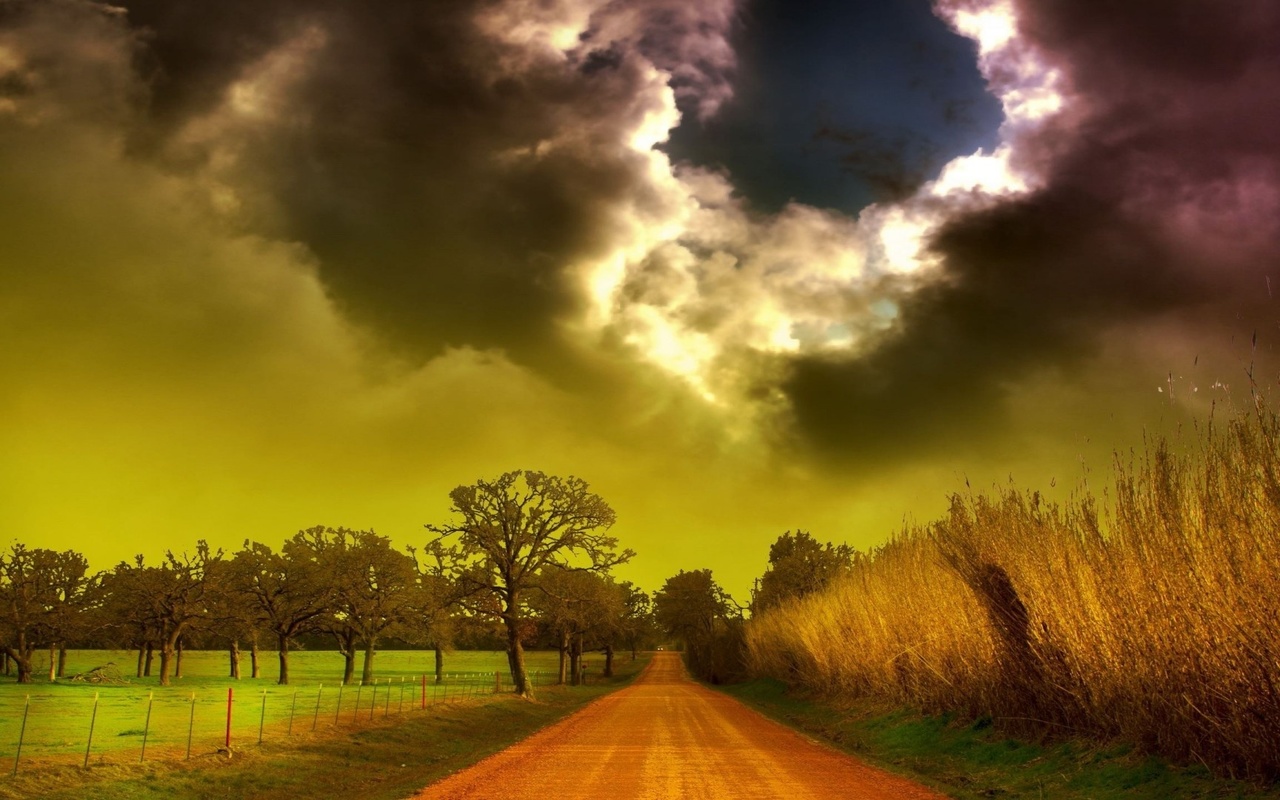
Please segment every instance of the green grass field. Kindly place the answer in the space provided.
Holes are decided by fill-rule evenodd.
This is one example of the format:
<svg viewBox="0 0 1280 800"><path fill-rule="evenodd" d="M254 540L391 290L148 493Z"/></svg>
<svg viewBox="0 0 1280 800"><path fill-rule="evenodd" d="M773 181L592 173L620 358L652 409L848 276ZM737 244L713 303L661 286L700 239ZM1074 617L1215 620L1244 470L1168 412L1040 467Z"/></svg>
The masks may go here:
<svg viewBox="0 0 1280 800"><path fill-rule="evenodd" d="M454 681L447 703L442 698L425 711L409 709L407 695L404 713L397 715L398 682L392 682L390 715L380 701L372 721L362 713L353 721L351 700L344 699L342 719L337 726L321 717L316 734L310 731L310 716L288 736L287 717L273 728L269 722L262 746L256 745L257 708L244 710L253 721L230 757L215 751L216 742L207 742L186 761L179 747L175 757L155 758L149 741L146 762L139 763L140 737L130 734L130 747L93 756L87 769L82 768L84 740L76 742L76 755L27 760L25 753L17 776L8 777L12 762L0 765L6 776L0 783L0 800L84 800L172 800L296 800L307 797L358 797L367 800L400 800L445 775L467 767L629 682L649 661L648 653L636 661L620 657L615 678L603 679L595 668L587 686L541 686L533 703L507 692L460 697L452 692L464 684ZM445 662L460 667L469 663L488 666L492 654L461 654ZM67 715L67 729L80 729L81 718ZM124 688L143 698L150 686ZM13 696L12 683L5 683L1 695ZM367 693L360 708L369 709ZM8 729L10 722L6 716L0 723ZM417 664L408 653L404 662ZM538 655L545 665L549 654ZM302 720L300 692L298 721ZM181 736L185 748L185 721Z"/></svg>
<svg viewBox="0 0 1280 800"><path fill-rule="evenodd" d="M158 677L135 678L135 651L69 651L64 680L46 681L47 659L34 684L22 685L0 675L0 768L11 772L22 740L19 769L46 763L82 762L89 747L90 764L143 759L149 760L185 759L189 734L193 756L211 753L224 744L227 721L228 689L232 690L232 749L256 746L259 740L281 743L291 737L327 729L355 727L421 708L424 703L422 675L426 673L425 704L455 703L477 694L493 693L498 672L504 689L510 689L505 653L468 651L445 654L445 683L434 684L434 654L430 651L384 651L377 654L373 685L340 687L343 660L336 652L296 651L290 654L291 685L277 686L278 664L275 652L260 652L261 677L230 680L227 654L222 651L189 651L183 655L183 678L173 678L171 687L159 687ZM69 680L69 676L113 662L129 682L122 685L97 685ZM539 684L553 681L558 657L554 652L527 653L528 669ZM588 657L588 672L598 672L602 661ZM250 675L248 653L242 659L242 676Z"/></svg>

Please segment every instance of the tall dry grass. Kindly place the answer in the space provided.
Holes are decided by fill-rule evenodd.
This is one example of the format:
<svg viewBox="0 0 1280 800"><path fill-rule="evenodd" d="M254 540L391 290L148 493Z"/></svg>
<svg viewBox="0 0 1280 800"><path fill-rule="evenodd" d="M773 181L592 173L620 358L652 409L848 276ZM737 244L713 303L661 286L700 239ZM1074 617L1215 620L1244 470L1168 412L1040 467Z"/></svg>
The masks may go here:
<svg viewBox="0 0 1280 800"><path fill-rule="evenodd" d="M1049 504L1036 493L1011 489L992 495L955 495L946 517L926 526L909 527L875 552L856 561L849 576L820 593L753 618L745 634L750 669L834 697L880 698L934 712L956 711L1023 730L1118 738L1184 763L1202 762L1221 773L1272 780L1280 776L1280 419L1263 410L1208 426L1182 454L1167 439L1150 444L1142 455L1117 464L1113 484L1102 500L1083 490L1064 505Z"/></svg>

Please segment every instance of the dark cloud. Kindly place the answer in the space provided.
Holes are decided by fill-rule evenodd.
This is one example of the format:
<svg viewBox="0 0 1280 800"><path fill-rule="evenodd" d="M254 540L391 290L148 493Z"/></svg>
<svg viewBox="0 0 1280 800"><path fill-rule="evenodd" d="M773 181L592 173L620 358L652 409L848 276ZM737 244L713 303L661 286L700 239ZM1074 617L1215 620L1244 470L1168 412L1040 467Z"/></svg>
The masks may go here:
<svg viewBox="0 0 1280 800"><path fill-rule="evenodd" d="M755 407L734 391L757 380L770 398L778 361L791 360L783 388L803 438L834 454L900 451L904 436L925 443L980 418L997 418L1008 387L1037 367L1078 361L1115 325L1200 305L1229 303L1280 255L1280 114L1271 98L1280 78L1277 11L1262 3L1125 5L1027 0L1020 5L1025 38L1062 71L1069 109L1041 129L1012 135L1021 158L1044 176L1040 189L993 206L951 198L912 196L901 209L950 217L933 242L942 278L916 281L909 265L887 265L889 205L854 219L790 204L778 216L756 213L724 175L671 166L646 148L671 123L669 86L686 112L706 115L724 104L736 63L728 37L738 17L733 0L692 4L663 0L543 3L537 0L352 3L341 0L206 3L192 0L126 0L123 19L80 0L57 0L57 8L90 9L111 22L64 30L67 38L103 36L104 25L128 31L134 71L150 94L128 118L131 159L166 170L228 217L229 237L248 232L299 247L343 317L376 329L394 349L420 357L459 346L505 351L523 365L554 376L607 372L591 365L625 352L627 364L647 360L723 402ZM881 124L869 130L832 125L822 135L848 150L847 167L891 197L907 196L927 177L932 139ZM36 90L35 72L0 74L0 102ZM603 299L591 307L584 264L595 264ZM0 0L0 11L38 6ZM998 87L1020 76L994 75Z"/></svg>
<svg viewBox="0 0 1280 800"><path fill-rule="evenodd" d="M449 344L504 348L520 359L560 362L555 322L573 313L582 299L564 274L566 265L600 255L608 244L617 207L641 192L643 162L621 145L623 134L648 108L641 87L648 78L641 63L615 47L604 70L588 57L585 70L551 58L534 59L512 69L501 65L525 54L484 33L475 22L485 4L455 0L440 3L248 2L217 3L128 0L129 20L148 34L147 64L155 91L151 118L138 137L139 150L186 167L212 155L221 138L174 156L174 142L201 116L218 114L234 84L264 68L263 60L309 30L317 38L268 129L238 139L239 181L256 186L271 208L247 224L279 226L272 233L307 244L340 305L408 349L429 353Z"/></svg>
<svg viewBox="0 0 1280 800"><path fill-rule="evenodd" d="M192 115L210 110L222 100L222 94L247 63L263 55L289 32L298 4L287 0L272 3L230 2L211 4L168 2L164 0L132 0L121 6L127 9L130 23L143 32L147 47L139 56L139 67L151 86L153 119L158 123L175 124Z"/></svg>
<svg viewBox="0 0 1280 800"><path fill-rule="evenodd" d="M615 45L622 42L671 75L670 84L682 109L704 118L714 115L732 95L731 82L736 72L737 58L725 37L738 26L740 3L736 0L704 0L695 4L683 0L613 0L601 8L591 29L583 34L584 42L592 43L602 39Z"/></svg>
<svg viewBox="0 0 1280 800"><path fill-rule="evenodd" d="M1103 332L1165 314L1203 315L1205 306L1220 307L1229 318L1261 288L1258 273L1280 262L1276 208L1280 193L1280 109L1272 99L1280 78L1280 10L1268 2L1200 3L1121 3L1027 0L1019 4L1025 32L1063 72L1072 97L1068 109L1023 148L1041 161L1047 180L1034 194L952 220L933 242L944 261L945 279L904 303L898 331L868 356L854 360L805 359L797 362L786 388L804 436L832 455L858 458L869 452L906 454L915 446L936 448L972 435L975 423L1001 418L1010 385L1037 368L1074 363L1094 351Z"/></svg>
<svg viewBox="0 0 1280 800"><path fill-rule="evenodd" d="M1141 86L1148 91L1159 88L1147 82L1158 77L1170 88L1187 81L1229 86L1258 61L1274 61L1277 11L1273 4L1258 0L1227 0L1210 4L1191 0L1141 0L1120 4L1096 0L1020 0L1021 30L1069 67L1075 84L1093 96L1127 93Z"/></svg>
<svg viewBox="0 0 1280 800"><path fill-rule="evenodd" d="M1157 310L1194 297L1191 280L1151 275L1152 264L1168 264L1176 255L1141 226L1124 224L1099 200L1065 190L1044 193L967 218L944 231L936 245L947 254L950 281L920 290L902 306L902 329L865 357L854 361L813 358L797 362L786 388L793 401L797 422L816 444L834 454L854 459L899 458L956 445L1002 415L1003 395L1016 379L1030 370L1090 354L1101 326L1136 313Z"/></svg>

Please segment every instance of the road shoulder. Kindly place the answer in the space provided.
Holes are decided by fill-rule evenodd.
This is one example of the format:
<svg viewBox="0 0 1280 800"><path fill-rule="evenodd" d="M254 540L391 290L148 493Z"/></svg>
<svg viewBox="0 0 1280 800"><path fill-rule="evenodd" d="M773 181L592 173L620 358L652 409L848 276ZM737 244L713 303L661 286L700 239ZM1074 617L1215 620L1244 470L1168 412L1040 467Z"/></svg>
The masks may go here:
<svg viewBox="0 0 1280 800"><path fill-rule="evenodd" d="M1020 796L1058 800L1109 800L1113 798L1163 800L1167 798L1235 798L1239 800L1280 800L1280 787L1264 787L1212 777L1204 768L1182 768L1136 753L1125 745L1069 740L1045 744L1018 741L1002 735L985 720L964 724L947 717L930 717L909 710L870 706L841 708L789 693L783 683L762 679L741 684L709 687L739 700L768 717L881 768L922 783L959 800Z"/></svg>

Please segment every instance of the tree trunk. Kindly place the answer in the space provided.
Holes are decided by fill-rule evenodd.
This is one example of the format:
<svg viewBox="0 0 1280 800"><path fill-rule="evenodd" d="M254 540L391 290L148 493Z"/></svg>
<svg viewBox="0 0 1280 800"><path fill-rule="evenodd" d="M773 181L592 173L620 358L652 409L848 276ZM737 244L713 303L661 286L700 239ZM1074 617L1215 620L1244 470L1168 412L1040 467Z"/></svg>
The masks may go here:
<svg viewBox="0 0 1280 800"><path fill-rule="evenodd" d="M18 639L18 646L16 650L6 647L5 652L16 666L17 670L17 683L22 684L33 683L31 659L31 652L26 646L25 635L20 633Z"/></svg>
<svg viewBox="0 0 1280 800"><path fill-rule="evenodd" d="M167 643L163 643L160 652L160 677L159 684L162 686L170 686L170 667L173 654L173 648Z"/></svg>
<svg viewBox="0 0 1280 800"><path fill-rule="evenodd" d="M50 682L56 681L57 673L57 643L49 643L49 665L48 678Z"/></svg>
<svg viewBox="0 0 1280 800"><path fill-rule="evenodd" d="M571 685L576 686L580 684L581 676L580 670L581 660L581 633L573 637L572 644L570 651L570 667Z"/></svg>
<svg viewBox="0 0 1280 800"><path fill-rule="evenodd" d="M371 683L373 679L373 663L376 650L375 649L376 637L370 636L366 642L365 646L362 670L362 682L367 685Z"/></svg>
<svg viewBox="0 0 1280 800"><path fill-rule="evenodd" d="M533 698L532 688L529 684L524 659L524 652L519 633L519 620L518 615L519 599L517 594L513 594L507 598L502 618L508 633L507 654L515 693L519 696L529 699Z"/></svg>
<svg viewBox="0 0 1280 800"><path fill-rule="evenodd" d="M256 679L260 677L259 648L257 641L253 640L250 644L251 646L250 652L251 660L251 678Z"/></svg>
<svg viewBox="0 0 1280 800"><path fill-rule="evenodd" d="M65 643L59 643L57 677L64 677L66 664L67 650Z"/></svg>
<svg viewBox="0 0 1280 800"><path fill-rule="evenodd" d="M567 681L568 649L569 651L568 632L563 630L561 632L558 648L559 654L557 685L564 685Z"/></svg>
<svg viewBox="0 0 1280 800"><path fill-rule="evenodd" d="M151 676L154 653L154 647L153 642L147 641L145 646L146 650L143 677L149 677Z"/></svg>
<svg viewBox="0 0 1280 800"><path fill-rule="evenodd" d="M278 685L287 685L289 681L289 667L288 658L290 638L285 635L278 635L279 659L279 674Z"/></svg>
<svg viewBox="0 0 1280 800"><path fill-rule="evenodd" d="M444 665L443 650L438 644L434 649L435 661L435 681L437 685L443 683L443 667Z"/></svg>
<svg viewBox="0 0 1280 800"><path fill-rule="evenodd" d="M340 631L332 631L338 644L338 649L344 658L344 664L343 685L349 685L354 682L355 648L355 632L349 628L345 628Z"/></svg>
<svg viewBox="0 0 1280 800"><path fill-rule="evenodd" d="M175 650L176 654L175 665L175 670L174 677L180 679L183 677L182 672L184 645L182 638L180 637L176 640Z"/></svg>
<svg viewBox="0 0 1280 800"><path fill-rule="evenodd" d="M229 658L230 678L239 680L241 676L240 669L240 647L237 640L232 640L229 649Z"/></svg>
<svg viewBox="0 0 1280 800"><path fill-rule="evenodd" d="M612 644L607 644L605 648L605 663L603 677L610 678L614 676L613 665L614 652Z"/></svg>

